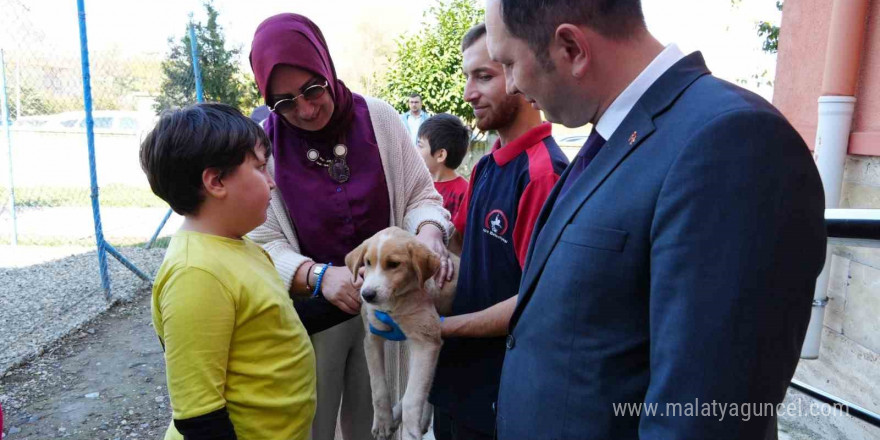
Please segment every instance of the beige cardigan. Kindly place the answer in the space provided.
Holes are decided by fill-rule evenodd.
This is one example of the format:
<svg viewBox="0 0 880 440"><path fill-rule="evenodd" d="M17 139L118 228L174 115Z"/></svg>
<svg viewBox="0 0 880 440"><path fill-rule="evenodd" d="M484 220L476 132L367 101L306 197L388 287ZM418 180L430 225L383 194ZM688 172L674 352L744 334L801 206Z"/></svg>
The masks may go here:
<svg viewBox="0 0 880 440"><path fill-rule="evenodd" d="M389 104L375 98L365 97L377 142L389 194L391 226L398 226L414 233L424 221L434 221L444 226L446 237L450 234L451 226L448 212L442 207L442 198L437 192L423 159L411 142L406 130L397 113ZM248 237L259 244L270 254L279 273L285 283L285 288L289 289L294 275L301 264L312 260L308 256L301 255L295 228L290 219L288 209L297 207L287 207L278 189L274 189L265 223L250 233ZM270 172L274 177L274 162L270 160L268 166ZM357 172L357 164L352 164L352 172Z"/></svg>

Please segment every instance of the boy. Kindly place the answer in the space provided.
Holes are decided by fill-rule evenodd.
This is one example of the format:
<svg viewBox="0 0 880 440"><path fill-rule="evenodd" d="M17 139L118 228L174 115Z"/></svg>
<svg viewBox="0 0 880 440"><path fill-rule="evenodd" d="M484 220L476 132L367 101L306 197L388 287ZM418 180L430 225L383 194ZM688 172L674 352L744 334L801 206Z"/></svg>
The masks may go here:
<svg viewBox="0 0 880 440"><path fill-rule="evenodd" d="M152 303L153 324L165 351L167 380L174 420L164 439L307 439L315 409L315 360L312 346L269 256L244 235L264 222L274 182L266 169L266 161L271 152L268 138L259 126L232 107L221 104L200 104L165 114L141 145L140 160L154 193L186 219L172 239L154 283Z"/></svg>
<svg viewBox="0 0 880 440"><path fill-rule="evenodd" d="M468 129L463 125L458 117L445 113L440 113L426 120L420 127L418 133L418 147L434 181L435 189L443 196L444 206L454 219L469 185L466 179L457 174L455 170L462 162L466 154L470 138Z"/></svg>

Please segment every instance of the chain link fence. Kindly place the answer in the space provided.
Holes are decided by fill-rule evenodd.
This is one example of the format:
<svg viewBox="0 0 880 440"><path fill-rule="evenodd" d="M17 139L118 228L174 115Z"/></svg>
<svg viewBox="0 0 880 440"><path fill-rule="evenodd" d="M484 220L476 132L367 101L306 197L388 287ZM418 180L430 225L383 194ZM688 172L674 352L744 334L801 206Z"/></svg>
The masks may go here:
<svg viewBox="0 0 880 440"><path fill-rule="evenodd" d="M0 244L51 246L63 245L94 246L96 233L91 202L89 159L83 92L83 75L79 50L71 50L70 40L77 40L78 35L67 35L62 42L56 34L47 34L45 21L27 2L3 0L0 17L0 45L3 51L4 92L8 114L3 153L0 159L0 200L4 201L0 217ZM155 99L162 82L162 54L134 54L116 48L90 51L90 59L96 169L104 238L113 245L129 245L146 241L166 211L167 205L152 194L138 161L138 151L141 140L156 120ZM111 7L120 8L119 15L103 13L89 18L89 28L102 26L100 19L124 16L124 6L120 2Z"/></svg>
<svg viewBox="0 0 880 440"><path fill-rule="evenodd" d="M122 41L107 41L108 29L119 29L119 17L128 16L127 6L121 2L102 2L99 12L87 17L85 0L31 3L23 0L0 0L0 177L0 261L5 266L31 264L66 254L97 249L101 284L108 299L112 296L107 253L144 280L150 277L119 253L115 247L152 243L160 225L172 217L165 231L173 231L182 218L170 215L167 204L152 194L139 162L139 145L158 119L159 109L181 106L196 102L197 82L194 75L193 40L202 45L217 42L211 28L182 17L175 37L169 37L166 50L128 50ZM205 2L210 24L216 26L216 12ZM93 46L86 37L93 33L104 36ZM222 39L213 50L225 50Z"/></svg>

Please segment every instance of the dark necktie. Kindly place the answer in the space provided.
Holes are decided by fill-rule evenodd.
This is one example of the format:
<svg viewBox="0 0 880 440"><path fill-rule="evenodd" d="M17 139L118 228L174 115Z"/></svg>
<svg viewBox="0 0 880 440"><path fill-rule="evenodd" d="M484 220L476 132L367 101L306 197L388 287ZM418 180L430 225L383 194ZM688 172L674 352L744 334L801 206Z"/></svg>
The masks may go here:
<svg viewBox="0 0 880 440"><path fill-rule="evenodd" d="M557 201L563 196L580 176L605 144L606 140L601 136L595 128L594 128L584 145L578 153L574 162L570 165L572 169L569 173L557 197Z"/></svg>

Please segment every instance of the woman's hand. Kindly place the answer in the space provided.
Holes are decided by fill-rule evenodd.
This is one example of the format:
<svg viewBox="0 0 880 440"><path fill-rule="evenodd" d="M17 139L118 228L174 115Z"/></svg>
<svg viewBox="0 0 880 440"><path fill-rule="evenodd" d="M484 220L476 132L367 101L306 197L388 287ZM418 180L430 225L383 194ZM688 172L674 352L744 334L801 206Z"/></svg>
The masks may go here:
<svg viewBox="0 0 880 440"><path fill-rule="evenodd" d="M452 280L454 268L449 252L443 240L443 232L435 224L425 224L420 228L419 233L416 237L420 242L424 244L437 255L441 263L440 270L435 274L434 278L438 288L442 288L445 283Z"/></svg>
<svg viewBox="0 0 880 440"><path fill-rule="evenodd" d="M358 314L361 306L360 297L360 286L364 280L360 276L356 282L352 283L352 274L347 268L331 266L327 268L322 280L321 293L328 301L344 312L350 314L354 315Z"/></svg>

